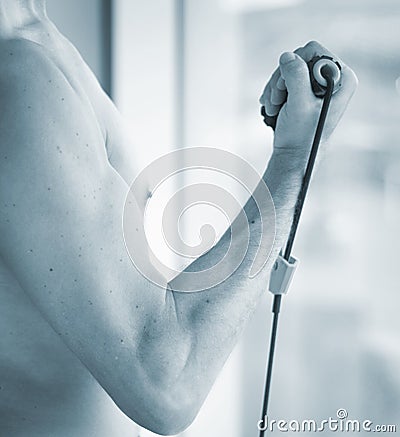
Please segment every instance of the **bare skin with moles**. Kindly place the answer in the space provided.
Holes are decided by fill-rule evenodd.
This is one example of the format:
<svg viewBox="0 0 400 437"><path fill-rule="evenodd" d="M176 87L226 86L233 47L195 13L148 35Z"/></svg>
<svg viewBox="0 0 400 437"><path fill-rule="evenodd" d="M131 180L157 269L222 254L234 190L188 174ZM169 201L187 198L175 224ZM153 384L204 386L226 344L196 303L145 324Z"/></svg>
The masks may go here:
<svg viewBox="0 0 400 437"><path fill-rule="evenodd" d="M277 236L270 261L258 276L249 279L248 271L257 249L258 236L254 235L242 265L229 279L210 290L187 294L174 292L174 280L166 277L164 291L147 281L133 266L125 249L121 227L122 208L128 188L138 171L128 148L140 155L140 145L131 144L124 135L120 116L77 51L59 32L46 16L44 2L32 0L0 1L0 94L2 110L0 120L0 383L0 434L8 437L93 436L131 436L137 423L159 434L175 434L186 428L194 419L218 374L265 290L271 265L287 236L321 103L311 93L306 62L317 54L327 54L327 49L314 42L282 57L261 98L270 114L280 99L277 83L282 75L290 96L280 113L275 133L274 150L264 176L275 203ZM342 89L334 96L326 130L334 129L355 89L357 81L353 72L343 64ZM197 269L219 259L229 242L225 234L214 248L194 262ZM255 230L259 224L255 206L250 202L244 207ZM147 199L147 188L137 198L137 212L141 213ZM234 244L241 245L240 236Z"/></svg>

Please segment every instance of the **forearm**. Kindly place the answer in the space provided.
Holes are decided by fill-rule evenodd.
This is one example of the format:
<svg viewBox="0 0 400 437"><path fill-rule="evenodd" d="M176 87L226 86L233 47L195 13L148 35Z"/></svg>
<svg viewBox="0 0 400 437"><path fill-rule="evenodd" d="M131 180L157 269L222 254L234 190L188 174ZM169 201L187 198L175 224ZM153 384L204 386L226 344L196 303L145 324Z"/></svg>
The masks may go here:
<svg viewBox="0 0 400 437"><path fill-rule="evenodd" d="M245 208L249 221L251 233L247 254L239 268L226 280L213 288L196 293L179 293L172 291L177 320L186 336L190 339L190 347L180 380L183 385L185 381L196 380L200 398L205 397L216 376L235 345L247 321L253 312L262 294L267 291L269 274L271 267L287 237L289 230L298 193L300 188L306 160L303 155L277 150L272 156L263 178L270 190L276 209L276 238L269 258L261 272L253 278L249 277L250 267L257 251L260 238L260 218L254 202L250 199ZM227 232L213 249L193 263L191 269L200 270L214 259L219 259L220 254L225 252L231 239ZM247 244L246 237L240 235L231 243L239 249L241 244ZM174 280L170 289L174 290ZM272 232L268 228L263 232ZM175 341L179 344L179 338Z"/></svg>
<svg viewBox="0 0 400 437"><path fill-rule="evenodd" d="M194 399L194 403L200 406L222 366L235 344L246 322L249 318L263 293L267 290L270 269L280 250L287 240L310 149L311 144L320 111L321 101L315 98L311 90L307 62L318 53L328 53L317 43L313 42L297 50L297 54L287 53L281 57L279 67L271 78L261 99L261 103L269 110L275 110L278 82L281 87L283 80L285 87L284 99L288 98L281 109L275 131L275 143L274 152L263 178L271 193L276 208L276 235L270 255L261 272L255 276L249 275L252 262L257 252L260 239L261 219L258 215L256 206L251 199L245 207L251 230L250 242L246 238L246 229L231 241L235 251L241 252L244 243L247 247L247 252L241 264L225 281L198 293L181 293L172 290L185 290L184 275L177 276L178 287L174 287L175 279L171 284L171 291L166 294L172 298L177 323L186 340L185 344L189 345L181 372L175 381L179 389L193 387L191 395ZM326 131L331 132L336 125L356 87L357 82L355 74L342 63L342 90L332 99ZM213 249L197 260L188 268L192 271L202 271L206 267L212 265L229 246L230 240L228 232ZM179 350L179 335L171 345L173 350ZM271 228L263 231L272 232Z"/></svg>

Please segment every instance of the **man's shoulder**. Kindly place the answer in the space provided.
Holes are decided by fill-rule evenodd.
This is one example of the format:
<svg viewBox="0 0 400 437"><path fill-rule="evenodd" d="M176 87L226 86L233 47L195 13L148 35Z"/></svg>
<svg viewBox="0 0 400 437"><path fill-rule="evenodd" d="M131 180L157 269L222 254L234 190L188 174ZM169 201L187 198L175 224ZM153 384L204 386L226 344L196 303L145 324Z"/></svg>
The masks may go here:
<svg viewBox="0 0 400 437"><path fill-rule="evenodd" d="M76 110L78 105L74 90L57 64L47 49L39 44L25 39L10 39L6 40L0 39L0 101L4 120L15 115L13 119L17 125L27 119L34 122L38 129L50 117L65 117L66 113L72 113ZM1 123L0 130L9 132L12 126L8 124Z"/></svg>
<svg viewBox="0 0 400 437"><path fill-rule="evenodd" d="M66 98L74 93L73 89L62 71L52 57L47 48L30 40L16 38L14 39L0 40L0 101L3 113L7 111L18 113L18 118L23 118L25 112L34 108L28 102L35 102L35 107L40 106L41 115L65 112L65 106L62 99Z"/></svg>
<svg viewBox="0 0 400 437"><path fill-rule="evenodd" d="M82 103L81 99L58 66L40 45L24 40L0 41L0 103L1 107L0 118L0 152L10 158L1 164L7 164L10 169L17 173L21 171L22 166L31 160L39 160L50 165L51 159L55 159L53 154L49 153L49 147L61 144L68 145L65 149L64 158L67 151L76 151L77 147L84 139L89 142L98 131L94 128L88 129L89 122L85 123L89 118L90 113ZM74 166L70 161L64 160L62 165ZM12 160L11 155L20 158Z"/></svg>
<svg viewBox="0 0 400 437"><path fill-rule="evenodd" d="M44 74L50 74L55 67L44 47L32 41L21 38L13 38L11 39L0 39L0 86L6 85L8 80L17 80L32 81L36 80Z"/></svg>

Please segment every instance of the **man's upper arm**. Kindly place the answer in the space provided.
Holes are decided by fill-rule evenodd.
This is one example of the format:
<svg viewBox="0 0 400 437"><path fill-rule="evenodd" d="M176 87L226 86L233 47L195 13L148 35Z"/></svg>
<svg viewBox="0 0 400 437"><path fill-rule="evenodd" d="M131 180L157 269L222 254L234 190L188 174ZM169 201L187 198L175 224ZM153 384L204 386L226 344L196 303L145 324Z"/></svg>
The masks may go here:
<svg viewBox="0 0 400 437"><path fill-rule="evenodd" d="M139 422L146 421L146 402L142 395L152 387L147 382L148 376L140 364L138 346L150 320L153 325L159 309L160 315L165 305L165 292L152 286L135 270L125 250L121 226L121 217L127 186L108 163L100 133L93 125L96 121L83 97L79 96L60 71L39 53L28 52L23 66L2 74L3 79L0 84L1 113L0 120L0 252L9 267L45 318L122 408Z"/></svg>

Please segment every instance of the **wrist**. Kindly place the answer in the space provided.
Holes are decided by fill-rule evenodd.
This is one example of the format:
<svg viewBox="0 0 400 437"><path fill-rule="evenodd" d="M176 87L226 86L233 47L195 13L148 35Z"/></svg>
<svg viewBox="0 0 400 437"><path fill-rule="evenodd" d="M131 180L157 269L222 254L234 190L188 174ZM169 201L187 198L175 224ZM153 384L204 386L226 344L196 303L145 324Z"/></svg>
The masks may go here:
<svg viewBox="0 0 400 437"><path fill-rule="evenodd" d="M264 175L264 180L272 196L277 213L281 210L291 210L295 207L303 179L308 158L304 152L300 152L298 148L274 148L273 152Z"/></svg>

